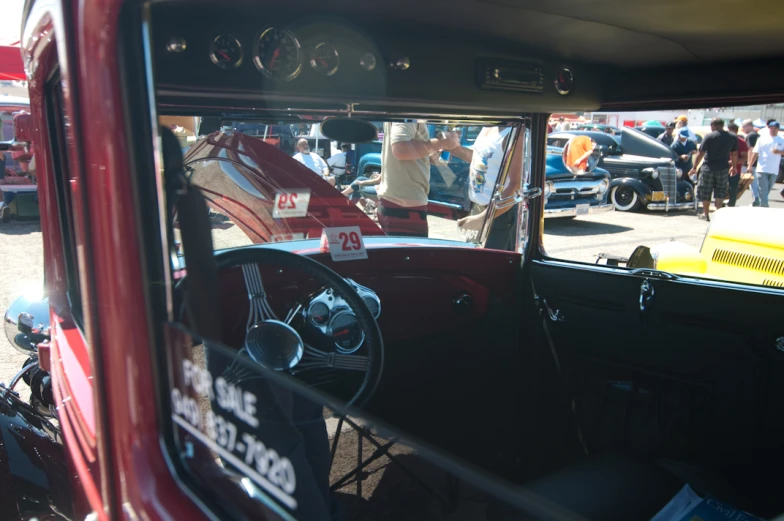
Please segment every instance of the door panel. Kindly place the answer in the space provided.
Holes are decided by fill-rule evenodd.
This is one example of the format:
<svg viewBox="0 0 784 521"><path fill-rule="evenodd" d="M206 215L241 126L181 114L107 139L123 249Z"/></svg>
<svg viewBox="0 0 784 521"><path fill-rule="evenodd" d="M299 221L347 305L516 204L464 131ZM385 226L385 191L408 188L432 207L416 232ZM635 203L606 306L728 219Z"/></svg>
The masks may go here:
<svg viewBox="0 0 784 521"><path fill-rule="evenodd" d="M774 292L729 285L708 285L699 281L649 279L626 270L535 260L530 268L536 291L564 320L549 323L556 350L561 357L576 399L585 440L592 450L626 449L699 462L710 467L728 467L752 463L767 450L765 458L780 457L779 442L783 423L770 402L784 354L776 349L776 338L784 334L784 325L777 319L784 297ZM646 279L653 291L646 292L645 310L640 307L641 285Z"/></svg>

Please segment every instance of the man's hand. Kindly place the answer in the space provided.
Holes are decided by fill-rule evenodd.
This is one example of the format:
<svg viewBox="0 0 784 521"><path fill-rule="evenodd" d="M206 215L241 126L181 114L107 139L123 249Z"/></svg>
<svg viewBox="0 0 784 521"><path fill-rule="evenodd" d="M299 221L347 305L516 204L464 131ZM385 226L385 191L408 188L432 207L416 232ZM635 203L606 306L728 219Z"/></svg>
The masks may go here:
<svg viewBox="0 0 784 521"><path fill-rule="evenodd" d="M735 166L733 165L732 164L729 168L729 176L735 176L736 174Z"/></svg>
<svg viewBox="0 0 784 521"><path fill-rule="evenodd" d="M685 162L686 161L688 160L689 156L689 154L684 154L680 156L680 160Z"/></svg>
<svg viewBox="0 0 784 521"><path fill-rule="evenodd" d="M450 150L456 148L460 146L460 138L458 134L454 132L445 132L443 138L437 138L438 148L442 150Z"/></svg>

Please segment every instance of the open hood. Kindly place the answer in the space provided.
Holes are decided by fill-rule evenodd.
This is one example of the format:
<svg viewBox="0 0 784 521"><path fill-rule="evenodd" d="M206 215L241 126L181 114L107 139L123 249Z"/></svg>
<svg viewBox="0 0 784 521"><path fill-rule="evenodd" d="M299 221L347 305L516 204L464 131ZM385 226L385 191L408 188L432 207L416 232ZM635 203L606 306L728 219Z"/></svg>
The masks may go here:
<svg viewBox="0 0 784 521"><path fill-rule="evenodd" d="M25 81L26 77L21 56L20 48L17 46L0 46L0 81Z"/></svg>
<svg viewBox="0 0 784 521"><path fill-rule="evenodd" d="M670 147L652 138L646 134L637 130L626 127L622 128L621 146L624 154L630 154L654 158L661 158L676 159L676 154Z"/></svg>
<svg viewBox="0 0 784 521"><path fill-rule="evenodd" d="M211 209L225 216L242 230L253 243L261 243L312 238L319 238L324 228L358 226L363 235L384 235L380 228L362 211L321 177L274 146L256 137L236 132L222 132L218 131L203 137L188 150L183 159L190 181L201 189ZM310 189L310 200L305 216L281 218L273 217L276 195Z"/></svg>

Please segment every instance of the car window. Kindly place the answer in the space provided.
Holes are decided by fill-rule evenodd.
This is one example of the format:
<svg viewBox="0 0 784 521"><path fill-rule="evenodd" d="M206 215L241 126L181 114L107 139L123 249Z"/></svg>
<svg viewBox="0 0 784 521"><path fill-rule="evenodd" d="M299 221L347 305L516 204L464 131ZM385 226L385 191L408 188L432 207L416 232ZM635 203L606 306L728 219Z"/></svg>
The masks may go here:
<svg viewBox="0 0 784 521"><path fill-rule="evenodd" d="M739 129L740 138L733 136L743 155L735 166L738 175L729 177L730 159L714 168L720 173L711 173L705 159L696 173L689 174L697 159L699 144L688 140L674 148L653 138L654 127L646 127L643 131L623 127L622 148L609 135L587 132L602 148L603 155L594 169L579 176L564 176L566 169L560 154L548 154L546 178L543 251L550 257L582 263L634 268L652 268L678 275L708 280L719 280L777 288L784 287L784 236L778 223L784 216L784 192L776 182L782 180L780 161L771 160L774 172L762 179L747 169L745 133ZM734 122L733 113L749 114L758 108L736 108L725 111L727 124ZM568 140L557 134L548 137L547 144L561 150ZM643 119L634 113L619 113L618 121ZM655 119L672 120L680 113L662 111ZM710 200L706 219L702 199ZM762 129L759 134L764 135L769 131Z"/></svg>
<svg viewBox="0 0 784 521"><path fill-rule="evenodd" d="M379 210L386 202L378 195L384 170L382 141L353 144L350 155L342 160L338 142L332 142L322 135L317 125L270 125L262 120L221 120L218 130L205 136L182 139L185 165L191 182L200 188L206 197L213 226L213 241L217 248L318 239L326 229L355 225L367 237L410 233L407 221L385 221ZM407 214L412 216L409 221L422 221L423 237L451 241L456 245L473 247L481 243L480 230L493 219L483 220L495 190L505 154L511 153L513 131L520 132L519 123L490 126L432 123L400 123L379 121L372 124L384 131L399 125L418 127L416 139L436 139L440 132L455 133L458 145L467 151L456 154L446 150L419 161L423 169L422 180L427 183L427 191L415 184L413 189L390 183L389 189L397 202L400 197L419 197L422 201ZM471 173L470 147L476 142L483 130L487 128L475 174ZM159 123L171 128L180 116L162 116ZM509 181L502 191L508 198L514 188ZM297 146L299 142L307 143L308 152L303 154ZM457 226L462 218L467 218L468 225Z"/></svg>

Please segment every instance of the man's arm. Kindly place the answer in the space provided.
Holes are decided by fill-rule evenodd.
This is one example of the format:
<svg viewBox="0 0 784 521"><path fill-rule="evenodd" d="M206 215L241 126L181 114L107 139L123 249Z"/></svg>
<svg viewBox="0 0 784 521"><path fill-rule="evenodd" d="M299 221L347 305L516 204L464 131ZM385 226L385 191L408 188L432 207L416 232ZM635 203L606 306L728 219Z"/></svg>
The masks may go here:
<svg viewBox="0 0 784 521"><path fill-rule="evenodd" d="M472 161L473 153L473 149L462 146L456 148L449 151L452 155L460 159L469 163Z"/></svg>
<svg viewBox="0 0 784 521"><path fill-rule="evenodd" d="M705 154L705 152L704 151L700 151L697 155L694 161L694 165L691 170L690 172L696 172L696 168L698 164L699 165Z"/></svg>
<svg viewBox="0 0 784 521"><path fill-rule="evenodd" d="M749 154L748 157L747 168L750 173L752 169L752 166L756 160L758 156L758 154L752 150Z"/></svg>
<svg viewBox="0 0 784 521"><path fill-rule="evenodd" d="M730 175L734 174L736 165L737 165L738 159L738 152L738 150L731 151L730 156L731 157L730 162L729 171Z"/></svg>
<svg viewBox="0 0 784 521"><path fill-rule="evenodd" d="M399 160L416 160L427 157L442 150L450 150L460 146L459 138L456 133L450 132L445 133L445 137L442 139L435 138L426 140L420 140L416 139L417 131L417 125L401 124L393 124L390 138L391 146L391 151L394 157Z"/></svg>

